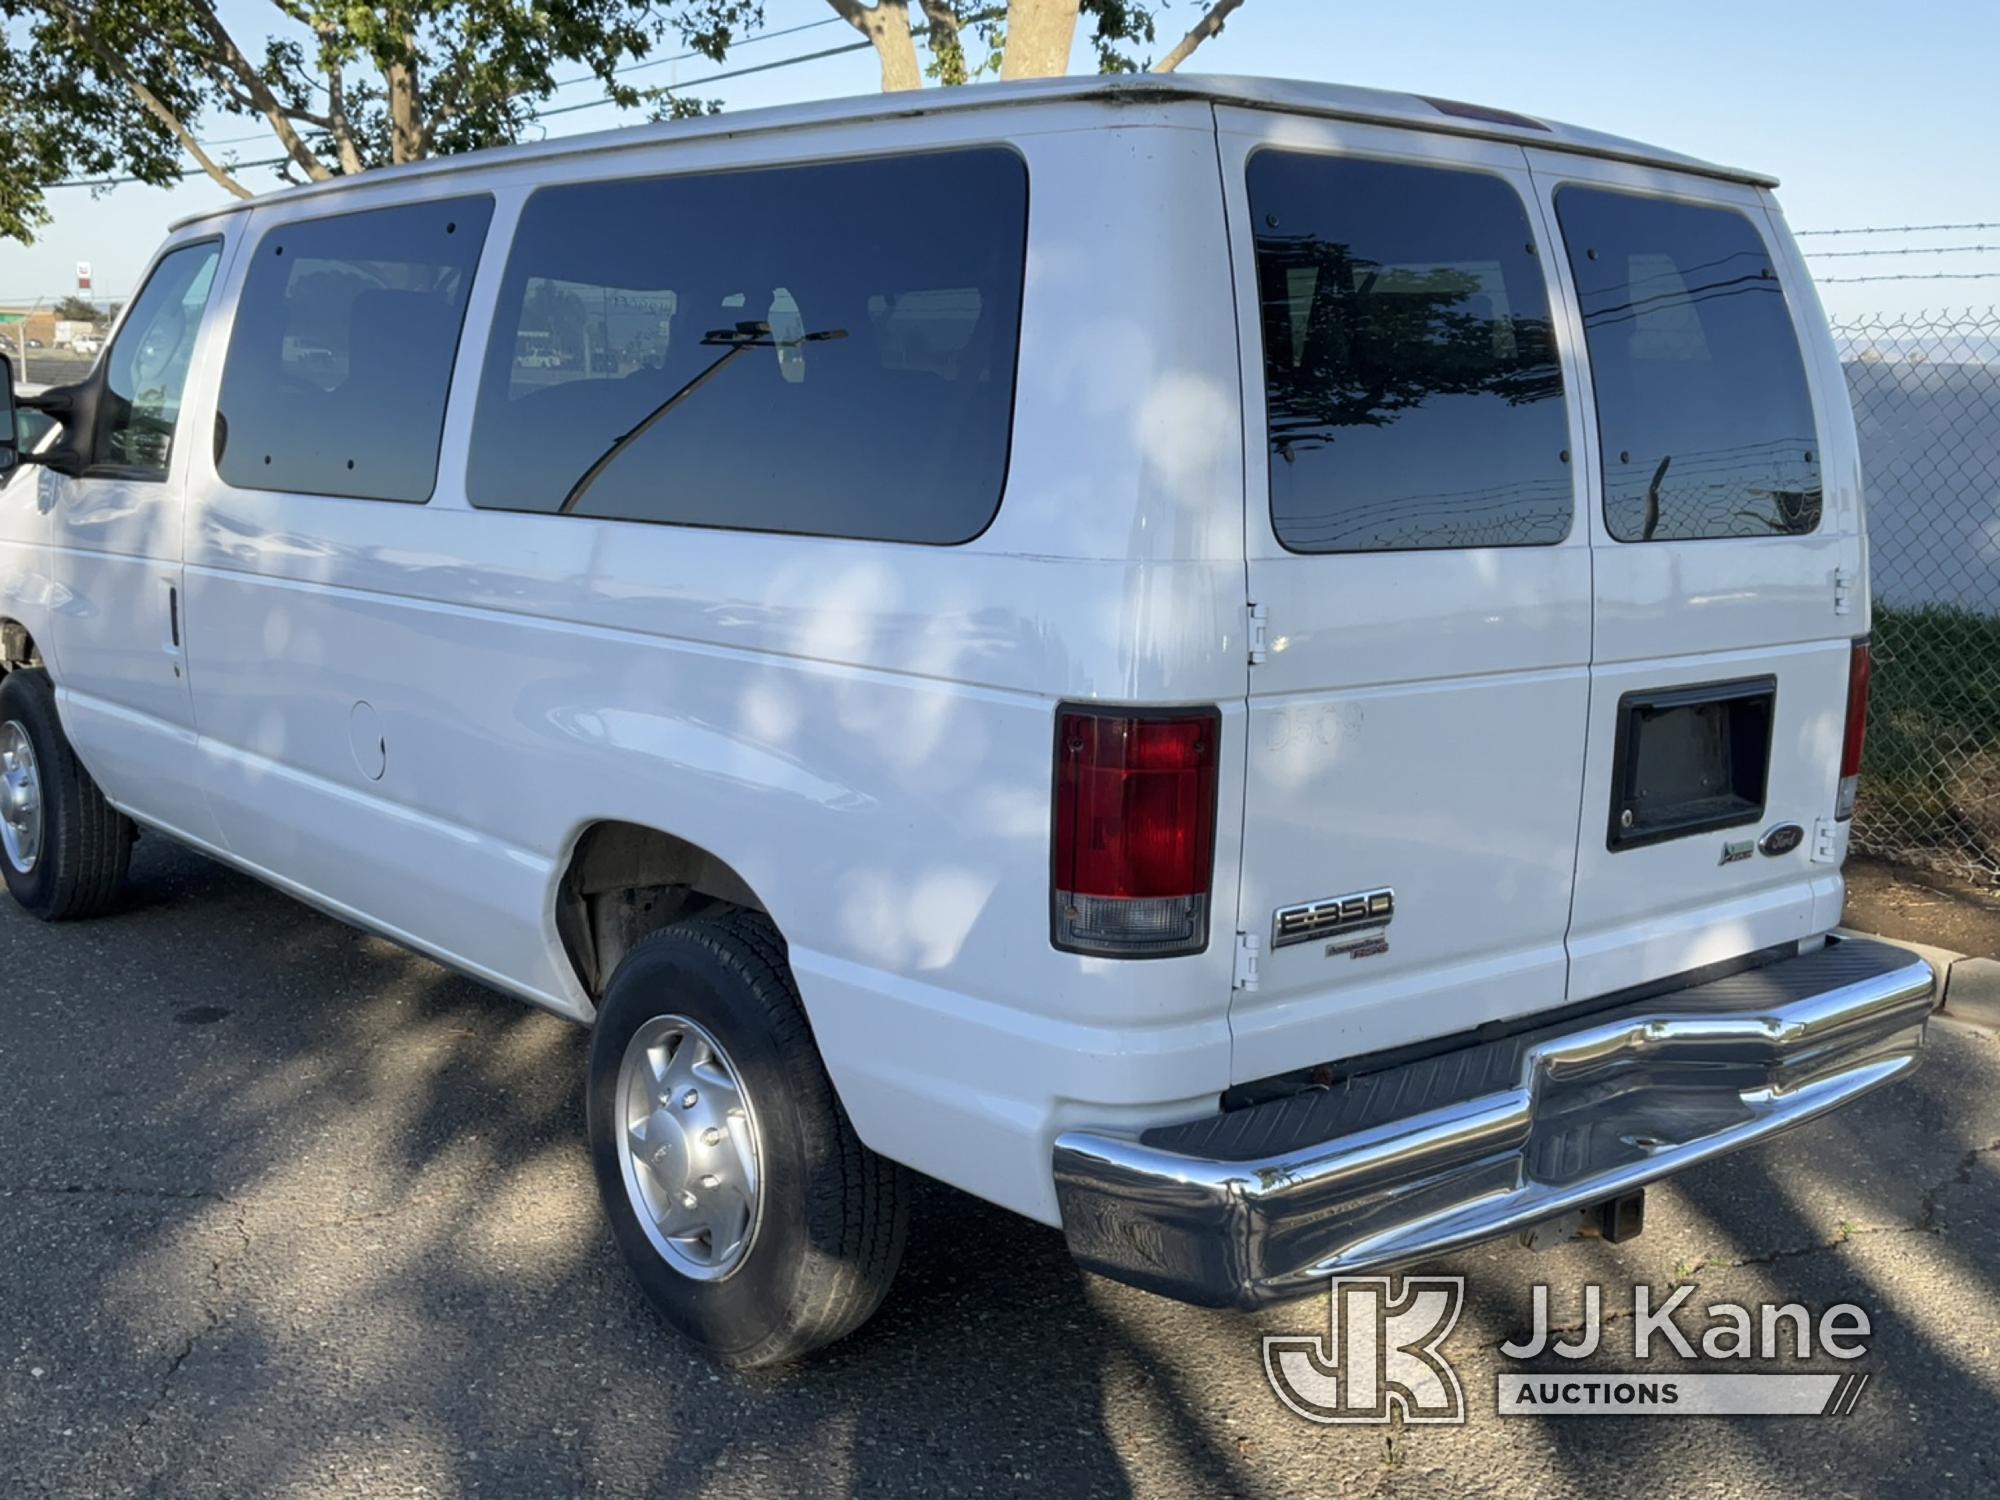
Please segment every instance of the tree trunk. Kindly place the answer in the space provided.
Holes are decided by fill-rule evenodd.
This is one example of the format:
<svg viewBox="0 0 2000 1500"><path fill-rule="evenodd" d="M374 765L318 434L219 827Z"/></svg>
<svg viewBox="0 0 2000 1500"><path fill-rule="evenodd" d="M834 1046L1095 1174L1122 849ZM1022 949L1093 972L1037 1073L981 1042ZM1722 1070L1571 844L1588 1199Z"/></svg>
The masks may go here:
<svg viewBox="0 0 2000 1500"><path fill-rule="evenodd" d="M1005 80L1062 76L1067 73L1078 16L1078 0L1009 0L1001 77Z"/></svg>
<svg viewBox="0 0 2000 1500"><path fill-rule="evenodd" d="M384 66L391 131L391 162L400 163L419 159L425 155L423 123L415 65L408 63L391 63Z"/></svg>
<svg viewBox="0 0 2000 1500"><path fill-rule="evenodd" d="M858 0L828 0L834 10L872 43L880 61L883 91L889 92L919 89L923 86L923 76L911 30L907 0L879 0L873 5L864 5Z"/></svg>

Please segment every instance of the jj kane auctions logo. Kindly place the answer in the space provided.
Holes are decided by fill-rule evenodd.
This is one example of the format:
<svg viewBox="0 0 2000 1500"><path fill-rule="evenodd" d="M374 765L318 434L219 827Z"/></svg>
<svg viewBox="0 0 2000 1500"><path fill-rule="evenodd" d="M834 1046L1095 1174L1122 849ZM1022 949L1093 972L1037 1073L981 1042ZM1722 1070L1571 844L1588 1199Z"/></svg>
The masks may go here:
<svg viewBox="0 0 2000 1500"><path fill-rule="evenodd" d="M1837 1304L1815 1314L1802 1304L1712 1304L1697 1312L1688 1306L1696 1288L1684 1285L1656 1303L1651 1286L1634 1286L1628 1318L1634 1362L1656 1359L1738 1361L1752 1368L1685 1373L1656 1366L1616 1372L1580 1371L1559 1363L1585 1360L1600 1352L1606 1322L1602 1287L1588 1284L1581 1325L1560 1331L1551 1327L1548 1286L1533 1288L1533 1326L1528 1335L1499 1345L1500 1354L1541 1368L1499 1373L1495 1398L1499 1415L1844 1415L1853 1410L1870 1376L1865 1372L1776 1372L1754 1366L1818 1356L1845 1362L1864 1357L1871 1328L1867 1312L1852 1303ZM1336 1278L1330 1284L1330 1320L1327 1335L1274 1335L1263 1338L1264 1369L1276 1395L1291 1411L1316 1423L1386 1423L1396 1414L1406 1423L1463 1424L1467 1409L1463 1386L1443 1347L1457 1325L1464 1301L1464 1278L1411 1276Z"/></svg>

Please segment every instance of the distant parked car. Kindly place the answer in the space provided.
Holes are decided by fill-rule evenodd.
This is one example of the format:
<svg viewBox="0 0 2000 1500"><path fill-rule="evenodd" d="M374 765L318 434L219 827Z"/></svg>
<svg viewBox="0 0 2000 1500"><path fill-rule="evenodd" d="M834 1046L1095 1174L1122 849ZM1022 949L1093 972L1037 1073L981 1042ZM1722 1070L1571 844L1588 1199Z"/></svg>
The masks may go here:
<svg viewBox="0 0 2000 1500"><path fill-rule="evenodd" d="M32 337L27 340L27 347L31 349L41 349L45 347L44 341Z"/></svg>

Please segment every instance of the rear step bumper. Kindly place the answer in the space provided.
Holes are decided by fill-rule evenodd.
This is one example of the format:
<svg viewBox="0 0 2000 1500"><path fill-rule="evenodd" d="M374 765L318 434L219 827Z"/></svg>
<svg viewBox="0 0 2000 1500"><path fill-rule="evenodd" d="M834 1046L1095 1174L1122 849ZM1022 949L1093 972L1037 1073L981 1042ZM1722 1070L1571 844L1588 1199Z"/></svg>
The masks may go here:
<svg viewBox="0 0 2000 1500"><path fill-rule="evenodd" d="M1073 1130L1057 1138L1053 1162L1064 1227L1073 1256L1089 1269L1144 1289L1208 1306L1252 1305L1309 1292L1328 1276L1367 1273L1441 1254L1594 1204L1814 1118L1906 1073L1916 1065L1936 985L1931 967L1904 949L1851 938L1752 970L1259 1105L1130 1137Z"/></svg>

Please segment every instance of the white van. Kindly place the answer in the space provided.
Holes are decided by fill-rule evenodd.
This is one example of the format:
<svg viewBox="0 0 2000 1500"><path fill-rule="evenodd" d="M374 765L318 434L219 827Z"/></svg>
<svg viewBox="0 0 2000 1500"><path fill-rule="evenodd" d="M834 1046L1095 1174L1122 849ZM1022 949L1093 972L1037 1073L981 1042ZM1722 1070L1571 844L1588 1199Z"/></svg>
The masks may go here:
<svg viewBox="0 0 2000 1500"><path fill-rule="evenodd" d="M1246 1305L1504 1234L1632 1233L1643 1184L1835 1108L1915 1065L1934 977L1900 949L1834 937L1868 682L1868 572L1854 428L1823 314L1764 178L1522 116L1427 98L1269 81L1147 77L972 88L735 115L432 161L229 206L175 228L90 379L33 402L63 424L0 496L5 879L30 913L57 920L111 907L136 829L161 832L594 1031L588 1129L613 1231L672 1323L738 1365L789 1358L854 1329L881 1300L901 1252L910 1168L1060 1228L1086 1268L1178 1298Z"/></svg>

